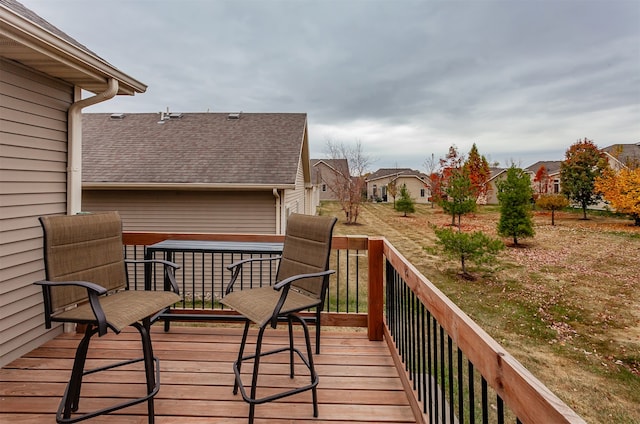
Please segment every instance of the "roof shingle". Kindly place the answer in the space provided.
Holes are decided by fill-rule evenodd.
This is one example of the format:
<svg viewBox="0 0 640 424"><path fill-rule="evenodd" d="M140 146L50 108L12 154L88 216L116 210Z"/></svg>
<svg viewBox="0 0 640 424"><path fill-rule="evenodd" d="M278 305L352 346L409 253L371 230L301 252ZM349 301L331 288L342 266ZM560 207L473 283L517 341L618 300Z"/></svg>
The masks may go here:
<svg viewBox="0 0 640 424"><path fill-rule="evenodd" d="M83 114L83 182L96 183L177 184L272 184L294 184L306 131L306 113L241 113L239 119L229 119L229 113L183 113L180 118L165 119L161 124L161 114L157 113L124 114L123 119L112 119L110 114Z"/></svg>

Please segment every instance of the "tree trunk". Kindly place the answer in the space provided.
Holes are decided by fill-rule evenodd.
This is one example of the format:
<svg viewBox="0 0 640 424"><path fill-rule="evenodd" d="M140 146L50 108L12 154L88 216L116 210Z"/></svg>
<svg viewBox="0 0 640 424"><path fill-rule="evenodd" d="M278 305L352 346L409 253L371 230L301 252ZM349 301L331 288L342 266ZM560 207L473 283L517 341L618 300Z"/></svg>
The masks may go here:
<svg viewBox="0 0 640 424"><path fill-rule="evenodd" d="M465 256L463 253L461 256L461 260L462 272L465 276L467 274L466 270L465 261Z"/></svg>
<svg viewBox="0 0 640 424"><path fill-rule="evenodd" d="M555 209L552 209L552 226L556 225L555 224L554 216L555 214Z"/></svg>
<svg viewBox="0 0 640 424"><path fill-rule="evenodd" d="M518 245L518 241L517 236L514 235L513 239L514 245L518 246L516 245Z"/></svg>

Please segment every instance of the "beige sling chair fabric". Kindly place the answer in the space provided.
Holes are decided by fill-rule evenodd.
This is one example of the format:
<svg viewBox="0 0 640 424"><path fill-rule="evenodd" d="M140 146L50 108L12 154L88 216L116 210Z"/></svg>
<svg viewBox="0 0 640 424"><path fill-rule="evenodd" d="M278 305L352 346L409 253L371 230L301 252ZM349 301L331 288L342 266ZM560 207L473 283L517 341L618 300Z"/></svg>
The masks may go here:
<svg viewBox="0 0 640 424"><path fill-rule="evenodd" d="M153 397L159 388L157 364L157 359L153 358L149 330L152 318L158 312L180 300L172 269L165 267L166 275L174 291L129 290L123 249L121 220L117 211L69 216L48 216L40 218L44 234L44 256L46 280L35 282L43 288L46 327L50 329L52 322L69 322L87 325L85 336L79 345L71 378L57 414L57 420L64 423L75 422L146 401L149 401L149 422L153 422ZM140 332L143 344L144 358L125 362L89 371L97 371L144 360L146 371L148 392L146 396L97 411L72 416L78 409L82 379L84 373L84 365L90 338L95 334L104 335L108 328L117 333L127 326L133 326ZM177 266L163 261L163 265Z"/></svg>
<svg viewBox="0 0 640 424"><path fill-rule="evenodd" d="M320 330L320 312L323 306L328 286L329 277L334 271L329 269L329 261L333 228L337 220L333 217L322 217L292 214L288 220L282 256L277 258L279 262L275 285L242 290L233 291L233 285L237 279L242 266L255 260L249 259L228 266L234 272L221 303L237 311L247 319L237 361L233 364L236 377L234 394L240 387L244 400L250 403L249 422L253 422L255 404L264 403L307 390L313 390L314 416L317 416L317 402L316 387L318 383L318 377L314 367L309 334L305 320L295 313L316 307L316 346L319 350ZM258 370L260 357L283 351L290 351L290 375L293 379L293 353L297 353L310 371L312 381L309 385L260 398L256 397ZM290 339L288 347L261 353L261 343L264 330L269 325L275 329L279 320L283 318L288 321ZM292 328L292 321L298 322L304 330L307 349L307 357L293 347ZM246 392L240 376L240 370L243 360L254 359L253 377L250 395ZM243 356L249 326L251 322L258 325L259 331L255 355Z"/></svg>

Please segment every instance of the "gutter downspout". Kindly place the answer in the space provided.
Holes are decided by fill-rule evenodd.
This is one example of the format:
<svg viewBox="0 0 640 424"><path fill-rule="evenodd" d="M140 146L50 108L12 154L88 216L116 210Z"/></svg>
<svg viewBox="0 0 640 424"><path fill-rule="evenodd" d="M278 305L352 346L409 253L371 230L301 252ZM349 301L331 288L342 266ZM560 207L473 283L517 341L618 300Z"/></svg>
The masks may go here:
<svg viewBox="0 0 640 424"><path fill-rule="evenodd" d="M67 215L73 215L81 211L82 181L82 116L81 112L83 108L111 99L118 93L119 85L118 80L111 78L108 81L108 86L105 91L88 98L79 100L70 105L68 112L68 146L67 169Z"/></svg>
<svg viewBox="0 0 640 424"><path fill-rule="evenodd" d="M277 234L281 234L281 213L280 196L278 190L279 189L273 188L273 194L275 198L275 206L276 224L275 233Z"/></svg>

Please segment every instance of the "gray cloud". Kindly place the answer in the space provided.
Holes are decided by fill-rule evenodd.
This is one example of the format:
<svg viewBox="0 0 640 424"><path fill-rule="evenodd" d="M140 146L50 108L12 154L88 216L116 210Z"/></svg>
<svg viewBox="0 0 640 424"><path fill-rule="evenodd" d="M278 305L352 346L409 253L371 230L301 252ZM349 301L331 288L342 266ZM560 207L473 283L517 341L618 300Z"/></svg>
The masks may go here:
<svg viewBox="0 0 640 424"><path fill-rule="evenodd" d="M119 99L87 109L96 112L151 112L170 108L175 111L308 112L311 147L314 156L323 155L327 139L348 143L360 140L366 152L378 159L373 167L396 166L420 168L428 155L442 156L453 143L465 154L475 141L481 153L504 164L514 159L526 166L538 160L561 160L567 147L581 137L592 138L599 146L640 141L640 4L637 0L485 1L334 0L324 1L297 0L136 1L23 0L24 4L122 70L149 85L148 92L140 96Z"/></svg>

